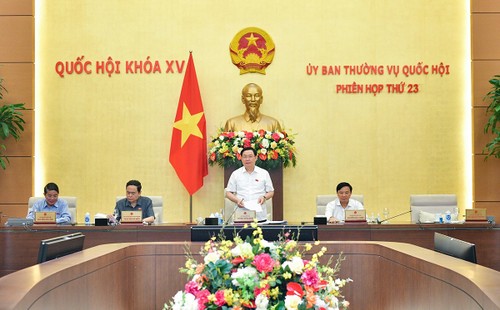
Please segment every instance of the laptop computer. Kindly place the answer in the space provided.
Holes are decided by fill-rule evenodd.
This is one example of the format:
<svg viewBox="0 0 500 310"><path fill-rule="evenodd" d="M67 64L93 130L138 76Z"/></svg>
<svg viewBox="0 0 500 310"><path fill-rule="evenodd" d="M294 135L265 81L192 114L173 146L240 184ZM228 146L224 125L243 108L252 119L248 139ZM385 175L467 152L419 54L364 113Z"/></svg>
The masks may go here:
<svg viewBox="0 0 500 310"><path fill-rule="evenodd" d="M37 211L39 212L35 212L34 223L37 224L56 224L56 212L44 211Z"/></svg>
<svg viewBox="0 0 500 310"><path fill-rule="evenodd" d="M122 211L121 214L121 223L128 223L132 224L137 223L142 223L142 211Z"/></svg>

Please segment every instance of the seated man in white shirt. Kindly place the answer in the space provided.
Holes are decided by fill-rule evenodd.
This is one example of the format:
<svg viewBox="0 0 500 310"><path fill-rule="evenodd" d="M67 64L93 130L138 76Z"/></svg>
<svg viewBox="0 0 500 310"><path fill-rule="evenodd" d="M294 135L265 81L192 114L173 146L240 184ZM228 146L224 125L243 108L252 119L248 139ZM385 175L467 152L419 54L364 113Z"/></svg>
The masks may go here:
<svg viewBox="0 0 500 310"><path fill-rule="evenodd" d="M243 166L232 173L228 181L228 184L226 190L226 197L233 202L240 208L245 208L245 202L251 203L250 202L255 201L261 205L262 210L256 213L257 220L264 223L267 219L267 210L265 202L274 196L274 190L272 182L269 174L266 170L256 166L257 152L252 147L245 147L241 152L241 159Z"/></svg>
<svg viewBox="0 0 500 310"><path fill-rule="evenodd" d="M338 184L336 189L338 198L331 202L326 205L326 210L325 214L327 219L329 223L334 223L343 222L345 219L345 210L364 210L363 204L358 201L350 198L352 193L352 186L346 182L342 182Z"/></svg>

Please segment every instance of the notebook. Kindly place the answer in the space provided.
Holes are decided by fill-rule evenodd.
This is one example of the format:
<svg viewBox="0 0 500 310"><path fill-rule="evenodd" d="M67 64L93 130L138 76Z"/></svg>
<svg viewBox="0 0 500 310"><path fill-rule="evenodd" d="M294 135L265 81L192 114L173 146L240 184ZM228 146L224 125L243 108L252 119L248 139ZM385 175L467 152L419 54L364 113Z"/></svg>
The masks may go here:
<svg viewBox="0 0 500 310"><path fill-rule="evenodd" d="M35 211L34 223L37 224L56 224L56 212L40 211L36 212Z"/></svg>
<svg viewBox="0 0 500 310"><path fill-rule="evenodd" d="M142 223L142 211L122 211L121 214L121 223Z"/></svg>
<svg viewBox="0 0 500 310"><path fill-rule="evenodd" d="M366 222L366 210L345 210L345 222L347 223Z"/></svg>

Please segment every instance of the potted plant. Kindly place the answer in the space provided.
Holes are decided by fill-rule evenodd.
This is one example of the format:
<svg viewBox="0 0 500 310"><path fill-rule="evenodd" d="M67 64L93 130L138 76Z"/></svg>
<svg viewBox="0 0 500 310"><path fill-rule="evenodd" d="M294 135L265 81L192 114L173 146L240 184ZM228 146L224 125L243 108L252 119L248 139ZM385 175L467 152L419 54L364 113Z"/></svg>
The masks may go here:
<svg viewBox="0 0 500 310"><path fill-rule="evenodd" d="M484 98L484 100L492 100L486 111L488 113L492 113L487 122L484 128L484 132L487 133L491 132L494 136L492 140L486 144L485 148L485 152L487 152L486 158L493 156L500 159L500 75L496 75L488 82L493 85L491 89Z"/></svg>
<svg viewBox="0 0 500 310"><path fill-rule="evenodd" d="M21 111L25 110L24 103L19 103L15 104L6 104L0 107L0 166L2 169L6 169L6 166L9 161L7 157L3 153L6 149L5 145L1 143L9 137L12 136L16 141L20 139L20 134L24 129L23 125L25 122L22 117L23 115ZM0 100L4 99L3 98L3 91L7 92L6 88L2 84L4 79L0 78Z"/></svg>

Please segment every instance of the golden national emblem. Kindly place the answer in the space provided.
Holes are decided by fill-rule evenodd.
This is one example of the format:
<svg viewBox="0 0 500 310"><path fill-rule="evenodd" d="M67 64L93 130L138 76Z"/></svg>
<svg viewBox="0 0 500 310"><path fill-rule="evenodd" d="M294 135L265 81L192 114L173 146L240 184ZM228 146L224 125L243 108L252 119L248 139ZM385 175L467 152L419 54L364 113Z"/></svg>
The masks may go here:
<svg viewBox="0 0 500 310"><path fill-rule="evenodd" d="M257 73L266 74L265 70L271 63L274 57L275 49L274 43L270 36L263 30L256 27L250 27L242 30L236 34L230 44L230 54L233 64L240 69L240 74L251 73Z"/></svg>

